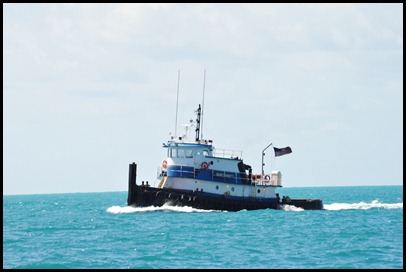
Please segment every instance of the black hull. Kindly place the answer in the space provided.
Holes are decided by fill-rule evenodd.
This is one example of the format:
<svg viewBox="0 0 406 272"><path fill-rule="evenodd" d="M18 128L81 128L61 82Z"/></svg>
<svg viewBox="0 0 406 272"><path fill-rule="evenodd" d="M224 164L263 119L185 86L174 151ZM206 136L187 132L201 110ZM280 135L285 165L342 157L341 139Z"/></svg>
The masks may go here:
<svg viewBox="0 0 406 272"><path fill-rule="evenodd" d="M323 208L322 200L318 199L284 199L281 201L276 201L272 202L259 199L247 198L242 199L229 196L224 196L212 195L198 191L185 191L170 189L163 189L152 187L146 184L138 185L136 183L136 164L130 164L128 198L127 202L129 206L143 207L152 206L163 206L164 204L168 204L176 206L189 206L197 209L212 210L221 210L232 211L266 209L282 209L284 205L292 205L307 210L322 210Z"/></svg>

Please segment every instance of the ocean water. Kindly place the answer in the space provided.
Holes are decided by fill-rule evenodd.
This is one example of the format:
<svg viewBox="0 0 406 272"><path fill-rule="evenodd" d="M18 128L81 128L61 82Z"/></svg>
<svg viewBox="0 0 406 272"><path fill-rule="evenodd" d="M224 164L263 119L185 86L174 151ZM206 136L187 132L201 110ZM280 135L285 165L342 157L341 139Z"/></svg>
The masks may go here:
<svg viewBox="0 0 406 272"><path fill-rule="evenodd" d="M231 212L198 210L187 207L157 207L135 208L126 206L127 192L54 194L40 195L3 196L3 268L179 268L361 268L380 268L403 269L403 186L355 186L344 187L279 188L280 195L288 195L292 198L322 198L326 210L308 211L289 207L284 210L263 210Z"/></svg>

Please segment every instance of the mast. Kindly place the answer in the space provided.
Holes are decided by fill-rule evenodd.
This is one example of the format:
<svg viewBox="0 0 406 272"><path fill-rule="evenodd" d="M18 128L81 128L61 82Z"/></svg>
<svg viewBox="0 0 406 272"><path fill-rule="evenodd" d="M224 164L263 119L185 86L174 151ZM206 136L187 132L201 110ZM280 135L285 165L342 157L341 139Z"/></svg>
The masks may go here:
<svg viewBox="0 0 406 272"><path fill-rule="evenodd" d="M203 139L203 116L204 102L205 86L206 68L204 71L204 76L203 91L202 105L201 116L201 137L199 138ZM200 104L199 107L200 109Z"/></svg>
<svg viewBox="0 0 406 272"><path fill-rule="evenodd" d="M200 124L201 111L201 107L199 103L199 106L196 112L197 113L196 126L196 130L195 128L196 134L195 141L198 142L199 142L199 138Z"/></svg>
<svg viewBox="0 0 406 272"><path fill-rule="evenodd" d="M177 134L177 123L178 107L178 103L179 89L180 73L180 69L178 72L178 79L177 94L176 109L175 124L175 135L174 135L176 138Z"/></svg>

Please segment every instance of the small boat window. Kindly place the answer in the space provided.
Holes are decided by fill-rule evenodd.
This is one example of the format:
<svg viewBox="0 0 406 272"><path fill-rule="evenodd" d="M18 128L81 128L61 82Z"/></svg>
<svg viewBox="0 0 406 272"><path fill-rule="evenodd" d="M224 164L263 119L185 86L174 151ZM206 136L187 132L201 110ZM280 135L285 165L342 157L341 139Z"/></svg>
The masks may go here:
<svg viewBox="0 0 406 272"><path fill-rule="evenodd" d="M183 149L178 149L177 152L177 157L180 158L184 158L185 156L185 150Z"/></svg>
<svg viewBox="0 0 406 272"><path fill-rule="evenodd" d="M169 149L169 154L170 152L169 157L174 158L178 157L177 156L177 149L173 148Z"/></svg>
<svg viewBox="0 0 406 272"><path fill-rule="evenodd" d="M193 151L195 151L191 148L186 149L178 148L172 148L168 150L168 157L173 158L193 158Z"/></svg>
<svg viewBox="0 0 406 272"><path fill-rule="evenodd" d="M193 149L185 149L185 152L186 158L193 158Z"/></svg>
<svg viewBox="0 0 406 272"><path fill-rule="evenodd" d="M203 154L204 156L208 156L209 154L208 150L203 150Z"/></svg>

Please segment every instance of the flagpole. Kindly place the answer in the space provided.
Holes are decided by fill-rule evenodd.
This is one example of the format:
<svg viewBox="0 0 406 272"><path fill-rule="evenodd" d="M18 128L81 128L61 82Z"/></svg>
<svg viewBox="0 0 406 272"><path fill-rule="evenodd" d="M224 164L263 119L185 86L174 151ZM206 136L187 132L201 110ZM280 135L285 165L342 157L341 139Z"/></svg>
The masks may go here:
<svg viewBox="0 0 406 272"><path fill-rule="evenodd" d="M263 148L262 155L262 162L261 177L261 182L263 185L264 170L263 171L264 165L264 155L265 155L264 151L272 145L272 143L270 144L264 149Z"/></svg>

